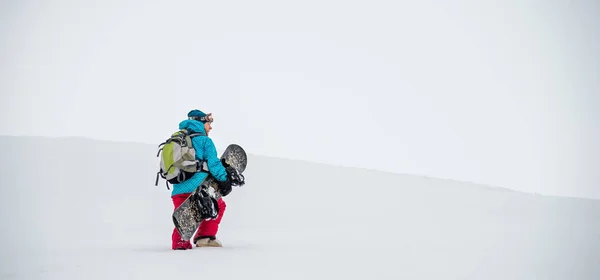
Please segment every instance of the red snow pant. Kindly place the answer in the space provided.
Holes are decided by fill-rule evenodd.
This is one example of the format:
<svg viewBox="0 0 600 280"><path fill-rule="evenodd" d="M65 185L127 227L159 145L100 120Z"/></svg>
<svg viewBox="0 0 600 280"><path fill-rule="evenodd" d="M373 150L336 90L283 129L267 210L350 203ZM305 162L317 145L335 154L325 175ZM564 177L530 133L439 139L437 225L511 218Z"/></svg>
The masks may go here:
<svg viewBox="0 0 600 280"><path fill-rule="evenodd" d="M201 222L197 231L193 239L194 240L199 237L216 237L219 227L222 218L226 207L226 204L222 198L219 198L217 202L218 203L219 211L218 217L215 219ZM172 234L172 249L191 249L192 247L191 242L182 240L180 234L175 227ZM178 207L189 197L190 193L185 193L183 194L179 194L172 196L172 200L174 205L174 210Z"/></svg>

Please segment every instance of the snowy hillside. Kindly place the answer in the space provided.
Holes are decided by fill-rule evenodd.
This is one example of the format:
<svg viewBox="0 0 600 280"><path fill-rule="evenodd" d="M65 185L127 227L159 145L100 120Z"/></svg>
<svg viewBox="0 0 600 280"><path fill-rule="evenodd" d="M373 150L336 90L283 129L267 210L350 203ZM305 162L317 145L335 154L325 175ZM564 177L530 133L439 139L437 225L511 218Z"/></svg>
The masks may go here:
<svg viewBox="0 0 600 280"><path fill-rule="evenodd" d="M0 138L3 149L0 159L0 216L2 224L0 279L190 279L370 279L545 279L600 279L600 200L547 197L457 182L250 155L245 187L235 189L226 199L227 207L219 237L226 247L177 251L170 250L172 202L162 180L157 188L154 184L157 168L156 145L96 141L77 138L4 137Z"/></svg>

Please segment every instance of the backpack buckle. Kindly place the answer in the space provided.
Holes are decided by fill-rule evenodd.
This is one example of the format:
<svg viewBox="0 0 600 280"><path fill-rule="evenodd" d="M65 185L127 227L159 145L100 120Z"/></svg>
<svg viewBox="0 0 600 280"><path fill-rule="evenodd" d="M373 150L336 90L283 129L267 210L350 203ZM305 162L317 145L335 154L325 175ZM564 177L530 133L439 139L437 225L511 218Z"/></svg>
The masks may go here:
<svg viewBox="0 0 600 280"><path fill-rule="evenodd" d="M209 172L206 160L201 160L196 162L197 166L197 168L198 172L205 171L205 172Z"/></svg>

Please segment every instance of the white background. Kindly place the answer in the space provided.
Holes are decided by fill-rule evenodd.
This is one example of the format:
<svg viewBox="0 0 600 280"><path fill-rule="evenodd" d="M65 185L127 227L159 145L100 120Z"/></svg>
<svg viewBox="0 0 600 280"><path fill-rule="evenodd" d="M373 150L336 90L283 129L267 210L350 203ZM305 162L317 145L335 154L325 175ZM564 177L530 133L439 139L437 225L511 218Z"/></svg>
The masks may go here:
<svg viewBox="0 0 600 280"><path fill-rule="evenodd" d="M598 2L580 1L562 5L545 1L503 1L499 3L467 1L365 1L136 1L3 1L0 7L0 133L14 135L77 136L158 144L173 131L189 110L195 108L215 114L213 137L219 149L231 142L240 143L251 153L471 181L526 191L572 196L599 197L597 167L600 163L598 109L600 103Z"/></svg>

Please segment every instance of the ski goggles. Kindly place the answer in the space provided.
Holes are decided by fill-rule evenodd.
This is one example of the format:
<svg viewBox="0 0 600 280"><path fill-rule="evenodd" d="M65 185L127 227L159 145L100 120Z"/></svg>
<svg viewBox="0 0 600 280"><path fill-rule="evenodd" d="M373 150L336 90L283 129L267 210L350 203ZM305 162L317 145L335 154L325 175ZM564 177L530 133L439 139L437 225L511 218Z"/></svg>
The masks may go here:
<svg viewBox="0 0 600 280"><path fill-rule="evenodd" d="M202 121L200 122L205 122L212 123L214 120L212 114L213 113L210 113L206 115L207 116L197 118L197 120Z"/></svg>

